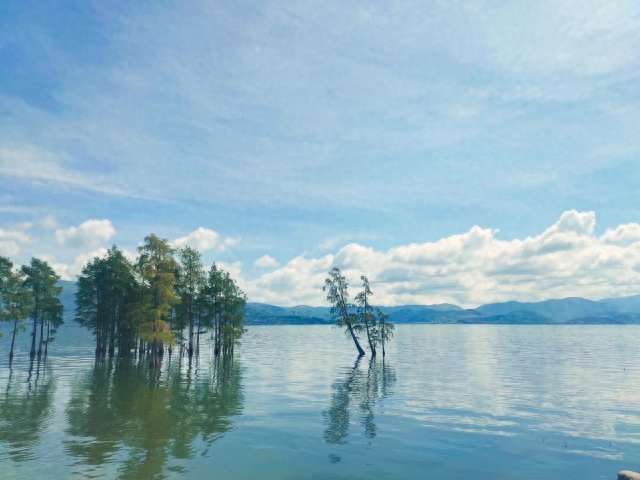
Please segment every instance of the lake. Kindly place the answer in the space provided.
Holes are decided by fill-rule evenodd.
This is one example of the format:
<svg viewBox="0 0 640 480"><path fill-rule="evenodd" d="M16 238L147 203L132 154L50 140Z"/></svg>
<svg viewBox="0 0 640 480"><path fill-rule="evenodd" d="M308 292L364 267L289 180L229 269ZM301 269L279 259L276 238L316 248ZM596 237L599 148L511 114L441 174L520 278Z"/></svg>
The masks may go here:
<svg viewBox="0 0 640 480"><path fill-rule="evenodd" d="M10 371L7 366L8 337L0 341L0 479L36 478L317 479L335 478L442 479L614 479L621 468L640 470L640 326L563 326L399 325L385 360L356 359L354 347L340 330L325 326L250 326L233 361L216 361L205 343L196 362L165 357L159 378L151 380L145 367L121 363L95 365L89 335L71 326L62 330L45 363L30 365L23 344Z"/></svg>

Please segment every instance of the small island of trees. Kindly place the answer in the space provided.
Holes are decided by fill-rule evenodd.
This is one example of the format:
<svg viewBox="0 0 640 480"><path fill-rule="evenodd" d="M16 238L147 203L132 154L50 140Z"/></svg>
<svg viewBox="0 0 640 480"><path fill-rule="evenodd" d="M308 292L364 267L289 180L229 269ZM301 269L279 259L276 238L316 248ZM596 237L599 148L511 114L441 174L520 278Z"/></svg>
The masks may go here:
<svg viewBox="0 0 640 480"><path fill-rule="evenodd" d="M48 345L54 338L56 330L63 322L63 308L59 298L62 288L56 283L60 278L46 261L36 258L32 258L31 262L17 270L9 258L0 256L0 320L11 323L11 345L9 355L10 366L13 359L16 336L18 332L26 330L25 322L30 316L32 323L30 357L32 361L36 355L40 358L47 355Z"/></svg>
<svg viewBox="0 0 640 480"><path fill-rule="evenodd" d="M174 348L191 359L199 350L201 336L210 332L215 356L231 356L238 341L245 330L243 324L246 296L229 273L213 264L206 271L200 253L192 247L173 249L167 241L151 233L138 249L136 261L130 261L116 245L112 246L103 257L95 257L84 266L77 280L75 321L92 332L95 339L95 356L98 361L107 357L130 358L137 353L139 359L147 358L150 368L156 370L160 365L166 349L170 356ZM10 324L11 345L9 353L10 365L13 360L16 337L19 332L27 330L26 319L32 319L30 358L45 356L58 328L63 322L63 308L59 298L63 288L58 283L60 278L46 261L34 257L28 265L16 269L9 258L0 256L0 320Z"/></svg>
<svg viewBox="0 0 640 480"><path fill-rule="evenodd" d="M191 246L173 250L167 241L151 233L138 249L138 256L135 262L130 262L116 246L109 249L106 256L95 258L85 265L78 279L76 321L93 332L95 339L95 354L97 359L117 356L123 358L131 357L136 351L140 359L147 357L150 368L158 369L166 349L170 356L175 347L190 359L199 352L201 334L211 333L215 356L233 354L234 346L244 332L243 322L246 297L229 273L213 265L205 271L200 253Z"/></svg>

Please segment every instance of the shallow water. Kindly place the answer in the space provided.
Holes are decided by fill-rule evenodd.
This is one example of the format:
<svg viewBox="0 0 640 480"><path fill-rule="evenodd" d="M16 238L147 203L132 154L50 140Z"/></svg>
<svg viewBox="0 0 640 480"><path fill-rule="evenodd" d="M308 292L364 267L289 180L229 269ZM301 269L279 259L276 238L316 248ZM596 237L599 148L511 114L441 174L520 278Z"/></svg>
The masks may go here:
<svg viewBox="0 0 640 480"><path fill-rule="evenodd" d="M339 330L324 326L279 326L251 327L232 362L214 361L208 344L202 348L197 362L166 358L160 376L152 379L144 367L122 363L95 365L86 334L72 327L62 330L45 363L31 365L21 350L11 370L0 365L0 478L222 478L373 478L614 479L621 468L640 469L640 367L638 357L639 326L502 326L400 325L384 359L355 358L353 347ZM6 336L0 344L0 356L6 356Z"/></svg>

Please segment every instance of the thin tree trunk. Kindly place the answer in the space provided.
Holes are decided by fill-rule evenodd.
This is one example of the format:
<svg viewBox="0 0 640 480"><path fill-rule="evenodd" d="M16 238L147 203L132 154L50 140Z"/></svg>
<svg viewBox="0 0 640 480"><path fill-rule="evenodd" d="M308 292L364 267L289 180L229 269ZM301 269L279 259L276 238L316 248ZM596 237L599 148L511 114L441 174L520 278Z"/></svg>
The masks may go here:
<svg viewBox="0 0 640 480"><path fill-rule="evenodd" d="M32 335L32 340L30 354L30 358L32 361L36 354L35 344L36 340L37 332L37 315L35 315L34 318L33 328Z"/></svg>
<svg viewBox="0 0 640 480"><path fill-rule="evenodd" d="M366 296L365 294L364 309L364 319L368 341L371 352L372 357L376 357L376 351L375 346L372 341L371 338L369 324L369 319L367 309L367 305Z"/></svg>
<svg viewBox="0 0 640 480"><path fill-rule="evenodd" d="M353 340L357 350L359 354L359 356L364 356L365 352L360 345L358 340L354 332L350 321L345 322L347 323L348 329Z"/></svg>
<svg viewBox="0 0 640 480"><path fill-rule="evenodd" d="M340 301L340 310L344 320L347 325L350 334L358 352L359 356L364 356L365 353L360 344L356 336L350 321L349 320L349 316L346 305L344 299Z"/></svg>
<svg viewBox="0 0 640 480"><path fill-rule="evenodd" d="M44 355L46 359L46 357L48 353L48 346L50 335L50 323L51 322L47 321L47 331L46 340L44 344Z"/></svg>
<svg viewBox="0 0 640 480"><path fill-rule="evenodd" d="M14 319L14 325L11 344L9 358L9 366L11 366L14 353L15 337L16 339L17 329L18 319Z"/></svg>

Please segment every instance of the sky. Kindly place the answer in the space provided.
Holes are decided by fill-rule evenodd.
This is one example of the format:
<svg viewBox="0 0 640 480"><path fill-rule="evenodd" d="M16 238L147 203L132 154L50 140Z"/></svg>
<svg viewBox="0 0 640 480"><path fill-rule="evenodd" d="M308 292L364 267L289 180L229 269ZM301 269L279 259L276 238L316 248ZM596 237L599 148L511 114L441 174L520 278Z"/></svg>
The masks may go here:
<svg viewBox="0 0 640 480"><path fill-rule="evenodd" d="M368 275L377 305L452 303L466 307L507 300L531 301L578 296L594 299L640 294L640 3L636 0L392 1L181 1L135 2L6 0L0 3L0 252L19 266L35 255L48 261L62 278L74 279L86 262L115 243L134 259L137 247L150 232L170 241L175 248L189 244L199 249L207 266L214 262L232 273L251 301L288 305L326 305L322 283L332 265L343 269L355 294L361 275Z"/></svg>

